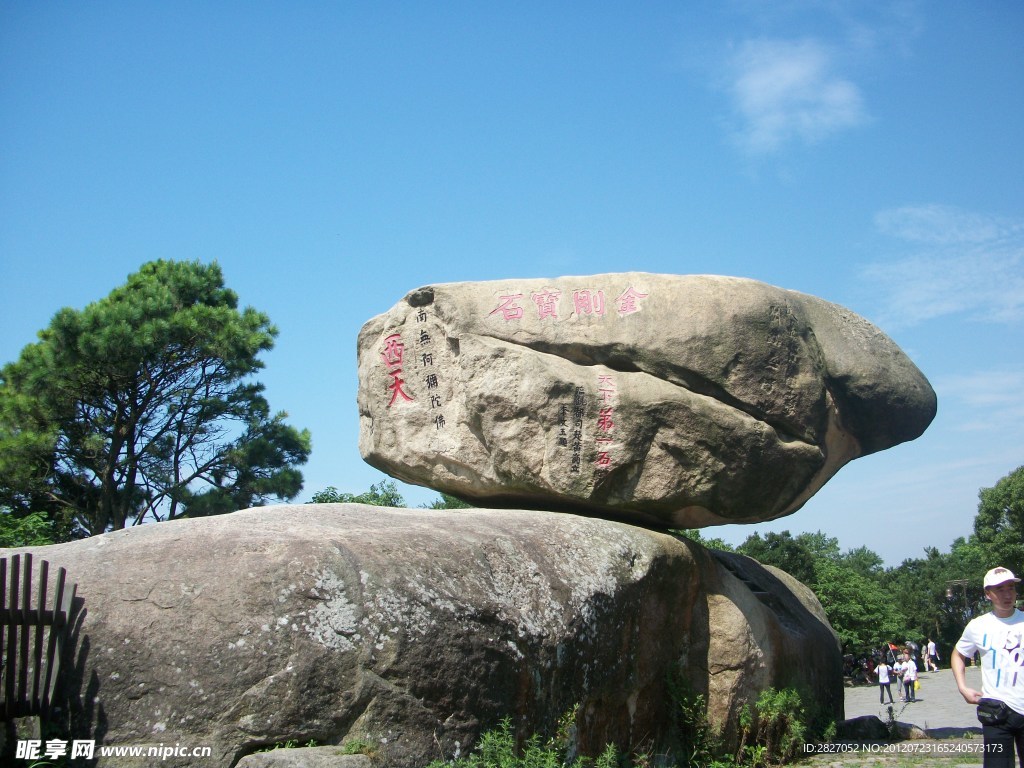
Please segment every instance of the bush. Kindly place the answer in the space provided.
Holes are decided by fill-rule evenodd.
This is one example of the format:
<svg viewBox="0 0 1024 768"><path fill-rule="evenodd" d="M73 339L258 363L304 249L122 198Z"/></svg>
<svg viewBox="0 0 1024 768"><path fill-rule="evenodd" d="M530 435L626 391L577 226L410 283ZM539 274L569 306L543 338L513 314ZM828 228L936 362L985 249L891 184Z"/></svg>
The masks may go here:
<svg viewBox="0 0 1024 768"><path fill-rule="evenodd" d="M9 548L47 545L55 543L56 537L53 524L43 512L35 512L19 518L8 512L0 510L0 547Z"/></svg>
<svg viewBox="0 0 1024 768"><path fill-rule="evenodd" d="M736 762L752 766L762 766L774 763L784 764L797 755L800 747L806 740L805 712L799 694L793 689L788 688L780 691L770 688L760 694L752 712L746 704L740 714L741 739Z"/></svg>
<svg viewBox="0 0 1024 768"><path fill-rule="evenodd" d="M537 733L527 739L522 749L518 751L510 718L503 719L498 728L483 733L475 749L468 756L449 762L435 761L427 768L648 768L653 764L683 768L765 768L786 763L797 757L807 735L806 716L800 695L793 689L777 690L770 688L762 692L752 708L745 704L740 713L740 743L735 753L729 754L720 735L708 721L706 697L696 693L676 674L668 681L674 716L674 742L671 754L653 758L647 754L623 755L614 744L609 744L598 758L572 756L572 737L575 709L561 719L555 736L545 741Z"/></svg>

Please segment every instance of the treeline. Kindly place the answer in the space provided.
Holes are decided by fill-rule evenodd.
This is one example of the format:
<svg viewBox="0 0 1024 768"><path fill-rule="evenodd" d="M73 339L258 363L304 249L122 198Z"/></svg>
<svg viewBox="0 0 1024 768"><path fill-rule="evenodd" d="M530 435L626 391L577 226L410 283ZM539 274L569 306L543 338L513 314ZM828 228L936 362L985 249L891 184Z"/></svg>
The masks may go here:
<svg viewBox="0 0 1024 768"><path fill-rule="evenodd" d="M692 530L681 532L709 547L739 552L789 573L815 591L846 652L858 655L891 643L917 642L930 638L938 643L942 658L946 661L968 618L989 609L981 585L984 573L996 565L1004 565L1018 574L1024 571L1024 465L998 481L994 487L982 489L972 535L956 539L947 553L933 547L924 548L924 556L905 560L898 566L886 568L878 555L865 546L842 551L838 540L820 532L795 535L787 532L752 535L736 548Z"/></svg>

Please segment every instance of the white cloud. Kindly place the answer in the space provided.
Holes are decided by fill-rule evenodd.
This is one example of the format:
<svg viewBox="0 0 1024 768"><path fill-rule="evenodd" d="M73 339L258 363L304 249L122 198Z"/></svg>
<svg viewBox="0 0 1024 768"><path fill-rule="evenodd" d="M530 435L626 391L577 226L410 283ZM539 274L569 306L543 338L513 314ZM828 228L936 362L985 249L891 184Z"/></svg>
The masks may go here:
<svg viewBox="0 0 1024 768"><path fill-rule="evenodd" d="M959 431L971 431L991 433L1012 433L1024 428L1024 402L1021 402L1020 393L1024 391L1024 370L993 370L970 373L945 375L934 381L934 387L941 402L952 402L960 416Z"/></svg>
<svg viewBox="0 0 1024 768"><path fill-rule="evenodd" d="M741 120L739 139L748 150L755 153L773 152L793 140L813 143L841 130L864 122L866 114L860 91L856 85L834 73L834 58L826 47L814 40L759 40L742 43L733 59L730 92L734 101L734 107Z"/></svg>
<svg viewBox="0 0 1024 768"><path fill-rule="evenodd" d="M1009 219L964 211L950 206L932 204L930 205L910 206L879 212L875 218L876 225L881 232L907 241L937 244L991 243L1024 233L1024 223Z"/></svg>
<svg viewBox="0 0 1024 768"><path fill-rule="evenodd" d="M955 397L972 406L1013 406L1022 405L1020 396L1024 389L1024 371L1002 370L949 375L940 380L939 386L944 395Z"/></svg>
<svg viewBox="0 0 1024 768"><path fill-rule="evenodd" d="M893 326L912 325L946 315L963 314L971 319L995 322L1014 322L1024 318L1024 222L937 205L903 207L881 212L875 218L876 225L882 233L914 246L916 252L899 255L891 261L871 264L864 271L863 277L874 286L874 293L881 298L884 322Z"/></svg>

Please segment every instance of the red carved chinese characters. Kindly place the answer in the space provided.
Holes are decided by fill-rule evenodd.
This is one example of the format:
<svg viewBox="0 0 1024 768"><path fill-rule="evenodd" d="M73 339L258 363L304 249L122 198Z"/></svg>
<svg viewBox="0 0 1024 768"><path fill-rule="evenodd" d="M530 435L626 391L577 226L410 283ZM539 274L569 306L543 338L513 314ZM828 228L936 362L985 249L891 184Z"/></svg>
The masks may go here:
<svg viewBox="0 0 1024 768"><path fill-rule="evenodd" d="M499 306L490 312L489 315L493 315L500 312L505 320L509 321L522 318L524 310L515 303L522 298L522 294L501 295Z"/></svg>
<svg viewBox="0 0 1024 768"><path fill-rule="evenodd" d="M602 290L592 291L586 289L573 291L573 305L575 314L579 316L584 314L602 316L605 314L604 294Z"/></svg>
<svg viewBox="0 0 1024 768"><path fill-rule="evenodd" d="M383 351L381 352L381 356L386 366L401 366L404 354L404 345L399 334L395 333L386 337Z"/></svg>
<svg viewBox="0 0 1024 768"><path fill-rule="evenodd" d="M597 455L595 463L599 471L608 471L613 463L611 453L612 445L614 441L613 435L615 424L614 419L616 390L614 378L611 374L603 374L598 376L598 394L602 405L599 405L597 421L597 435L595 439Z"/></svg>
<svg viewBox="0 0 1024 768"><path fill-rule="evenodd" d="M545 317L558 318L558 303L561 295L559 291L544 290L538 293L531 294L531 298L537 306L539 319L544 319Z"/></svg>
<svg viewBox="0 0 1024 768"><path fill-rule="evenodd" d="M576 317L591 316L604 317L606 313L606 303L604 291L584 288L572 290L572 308L568 317ZM545 288L529 295L535 306L538 319L562 320L559 314L561 291ZM522 320L526 311L518 302L523 299L524 293L510 293L498 295L498 304L487 316L499 315L507 322ZM650 295L629 285L615 300L616 312L620 318L639 312L642 308L640 303Z"/></svg>
<svg viewBox="0 0 1024 768"><path fill-rule="evenodd" d="M640 311L638 301L647 297L648 294L638 292L631 285L627 290L616 299L619 316L625 316Z"/></svg>
<svg viewBox="0 0 1024 768"><path fill-rule="evenodd" d="M404 353L404 346L400 334L394 333L385 338L384 348L381 354L387 373L392 379L387 388L391 393L391 397L387 407L389 408L401 397L405 402L414 400L401 386L406 382L401 378Z"/></svg>

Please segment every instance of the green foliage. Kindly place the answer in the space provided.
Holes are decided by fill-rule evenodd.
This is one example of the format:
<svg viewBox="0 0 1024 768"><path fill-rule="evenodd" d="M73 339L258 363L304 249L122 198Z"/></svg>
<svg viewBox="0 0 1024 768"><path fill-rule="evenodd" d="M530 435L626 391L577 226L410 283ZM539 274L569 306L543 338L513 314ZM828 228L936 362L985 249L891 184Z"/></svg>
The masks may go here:
<svg viewBox="0 0 1024 768"><path fill-rule="evenodd" d="M811 586L823 607L831 625L845 648L864 649L880 646L884 640L897 637L901 628L900 603L894 599L881 580L864 575L842 557L833 559L821 559L815 562L815 580Z"/></svg>
<svg viewBox="0 0 1024 768"><path fill-rule="evenodd" d="M922 557L908 559L895 568L883 569L880 557L864 546L842 554L837 540L819 532L792 537L788 532L748 537L738 551L796 575L816 593L832 626L848 651L863 653L892 641L936 639L945 659L967 621L987 608L980 582L985 571L997 564L1024 571L1024 466L999 481L994 488L982 489L974 536L955 540L947 554L927 547Z"/></svg>
<svg viewBox="0 0 1024 768"><path fill-rule="evenodd" d="M355 494L339 491L335 486L329 486L325 489L312 495L309 503L357 503L380 506L397 507L403 508L407 505L393 480L384 480L379 483L372 484L369 490L360 494ZM423 504L420 508L433 509L465 509L474 508L469 504L454 496L441 492L439 498L428 504Z"/></svg>
<svg viewBox="0 0 1024 768"><path fill-rule="evenodd" d="M790 573L814 591L846 650L855 654L867 653L890 642L921 641L931 637L940 645L940 656L947 659L967 620L988 608L980 582L985 571L999 563L1017 572L1024 572L1024 467L1019 467L990 488L982 488L972 537L954 540L948 553L926 547L923 557L908 558L895 568L885 568L879 555L864 546L842 552L838 540L821 532L792 535L789 531L751 535L735 551ZM716 550L730 548L722 542L704 539L698 530L672 531Z"/></svg>
<svg viewBox="0 0 1024 768"><path fill-rule="evenodd" d="M740 545L739 551L764 563L780 568L804 583L814 591L844 647L858 650L872 648L895 637L901 628L901 615L885 586L881 558L864 547L841 553L838 540L819 532L801 534L794 538L787 530L780 533L754 534Z"/></svg>
<svg viewBox="0 0 1024 768"><path fill-rule="evenodd" d="M762 563L772 565L786 572L803 583L813 588L815 581L815 555L806 542L793 538L788 530L780 533L769 532L763 538L757 533L752 534L738 548L739 552Z"/></svg>
<svg viewBox="0 0 1024 768"><path fill-rule="evenodd" d="M1019 574L1024 571L1024 465L997 481L994 487L981 489L979 493L980 502L974 524L975 538L988 550L990 567L1002 565Z"/></svg>
<svg viewBox="0 0 1024 768"><path fill-rule="evenodd" d="M314 494L308 503L356 503L379 506L396 507L405 507L405 502L394 481L390 480L386 480L371 485L369 490L361 494L354 494L343 492L332 486Z"/></svg>
<svg viewBox="0 0 1024 768"><path fill-rule="evenodd" d="M677 673L669 678L669 690L674 709L675 742L673 753L677 766L684 768L754 768L785 763L793 759L810 734L808 716L798 692L793 689L778 690L769 688L761 692L754 707L745 704L738 715L739 741L734 754L728 754L720 734L712 727L707 717L707 703L704 696L693 691Z"/></svg>
<svg viewBox="0 0 1024 768"><path fill-rule="evenodd" d="M341 754L346 755L352 755L361 754L369 757L373 757L379 749L379 745L373 742L367 740L355 738L344 742L341 747Z"/></svg>
<svg viewBox="0 0 1024 768"><path fill-rule="evenodd" d="M853 571L866 578L877 579L884 576L884 564L882 558L866 546L862 546L848 551L844 557L845 562Z"/></svg>
<svg viewBox="0 0 1024 768"><path fill-rule="evenodd" d="M709 549L730 552L736 552L735 548L720 538L714 537L706 537L701 533L700 529L673 529L668 531L670 534L691 540Z"/></svg>
<svg viewBox="0 0 1024 768"><path fill-rule="evenodd" d="M885 569L879 556L865 546L842 553L837 540L820 532L793 537L788 531L750 536L737 551L793 574L816 593L831 623L848 651L861 654L888 642L919 642L929 637L937 641L943 658L947 658L966 621L988 608L980 582L986 571L999 563L1017 572L1024 571L1024 467L1019 467L991 487L982 489L972 537L956 539L946 554L932 547L924 549L924 556L904 560L898 567Z"/></svg>
<svg viewBox="0 0 1024 768"><path fill-rule="evenodd" d="M894 704L888 704L885 725L887 733L891 741L896 741L900 739L899 717L908 706L905 702L897 713Z"/></svg>
<svg viewBox="0 0 1024 768"><path fill-rule="evenodd" d="M255 750L258 753L268 752L282 749L291 749L308 748L320 746L319 742L315 739L311 739L305 743L301 743L296 739L289 739L282 742L277 742L273 745L269 745L263 748Z"/></svg>
<svg viewBox="0 0 1024 768"><path fill-rule="evenodd" d="M0 510L0 547L7 548L38 546L50 544L57 542L57 536L54 523L42 512L31 513L20 518L16 517L8 511Z"/></svg>
<svg viewBox="0 0 1024 768"><path fill-rule="evenodd" d="M428 504L420 505L423 508L439 510L444 509L466 509L475 508L470 504L462 500L457 497L441 492L439 498Z"/></svg>
<svg viewBox="0 0 1024 768"><path fill-rule="evenodd" d="M497 729L489 730L481 734L480 738L474 750L468 755L449 762L439 761L432 762L427 768L444 768L449 765L453 768L515 768L526 767L520 760L515 745L515 738L510 719L505 717Z"/></svg>
<svg viewBox="0 0 1024 768"><path fill-rule="evenodd" d="M806 716L800 695L793 689L777 690L770 688L761 692L752 712L746 705L740 717L741 731L740 748L736 761L742 765L759 766L788 763L795 757L807 738Z"/></svg>
<svg viewBox="0 0 1024 768"><path fill-rule="evenodd" d="M736 755L728 754L719 734L708 721L706 698L694 692L679 673L669 676L668 685L673 715L674 742L671 754L654 757L646 753L622 754L614 744L609 744L597 758L571 756L574 724L579 709L573 709L561 719L553 737L545 741L535 733L518 749L510 718L503 719L497 728L483 733L473 751L468 755L449 762L435 761L427 768L592 768L649 768L653 765L683 768L756 768L782 764L793 759L807 736L808 730L804 723L805 713L800 697L792 688L780 691L768 689L761 693L754 708L744 707L740 717L741 743Z"/></svg>
<svg viewBox="0 0 1024 768"><path fill-rule="evenodd" d="M1005 526L989 535L974 535L954 541L948 553L942 553L934 548L926 548L925 557L905 560L899 567L887 572L887 580L893 592L900 595L903 603L904 631L899 637L906 639L931 637L939 643L942 657L947 659L966 622L989 608L981 584L984 573L997 564L1009 565L1014 543ZM1000 493L995 494L1002 504L1003 524L1012 519L1012 505L1020 503L1019 496L1015 500L1012 481L1023 475L1019 469L996 484ZM999 526L995 512L1001 507L997 504L985 507L986 488L981 490L982 501L975 522L976 529L984 529L987 525Z"/></svg>
<svg viewBox="0 0 1024 768"><path fill-rule="evenodd" d="M984 597L981 588L981 579L987 567L987 554L972 536L972 540L956 539L948 553L942 553L934 548L926 548L924 557L907 559L899 566L887 572L886 580L890 593L901 597L901 626L892 639L901 643L906 640L932 637L943 650L940 655L948 659L952 645L956 642L969 618L983 609ZM949 585L953 580L964 580L964 585ZM951 590L951 596L947 597L947 584Z"/></svg>
<svg viewBox="0 0 1024 768"><path fill-rule="evenodd" d="M799 694L793 689L778 690L771 688L762 691L754 707L745 704L738 715L739 741L735 754L727 755L720 736L707 721L706 701L703 696L695 693L677 680L670 680L670 691L676 707L676 764L688 768L758 767L787 763L797 756L799 749L809 736L808 717Z"/></svg>
<svg viewBox="0 0 1024 768"><path fill-rule="evenodd" d="M704 768L721 763L723 750L720 743L720 739L707 718L707 702L704 696L695 692L677 672L669 676L668 685L670 697L673 705L672 713L675 743L673 749L678 765L684 768Z"/></svg>
<svg viewBox="0 0 1024 768"><path fill-rule="evenodd" d="M609 744L604 751L594 762L594 768L618 768L620 761L620 756L614 744Z"/></svg>
<svg viewBox="0 0 1024 768"><path fill-rule="evenodd" d="M303 480L295 467L305 462L310 451L310 433L286 425L284 412L272 413L259 384L250 379L263 365L258 356L272 348L277 331L265 315L251 308L239 309L236 294L224 287L220 267L193 262L153 261L142 266L125 284L83 310L62 309L17 359L0 370L0 502L19 516L42 511L70 536L91 535L145 521L213 514L295 496Z"/></svg>
<svg viewBox="0 0 1024 768"><path fill-rule="evenodd" d="M575 708L560 719L555 736L545 741L537 733L528 738L521 748L517 748L515 735L509 718L504 718L497 728L483 733L473 751L468 755L449 762L435 761L427 768L591 768L617 768L621 764L617 748L610 743L596 759L584 757L571 757L572 735L577 710Z"/></svg>

